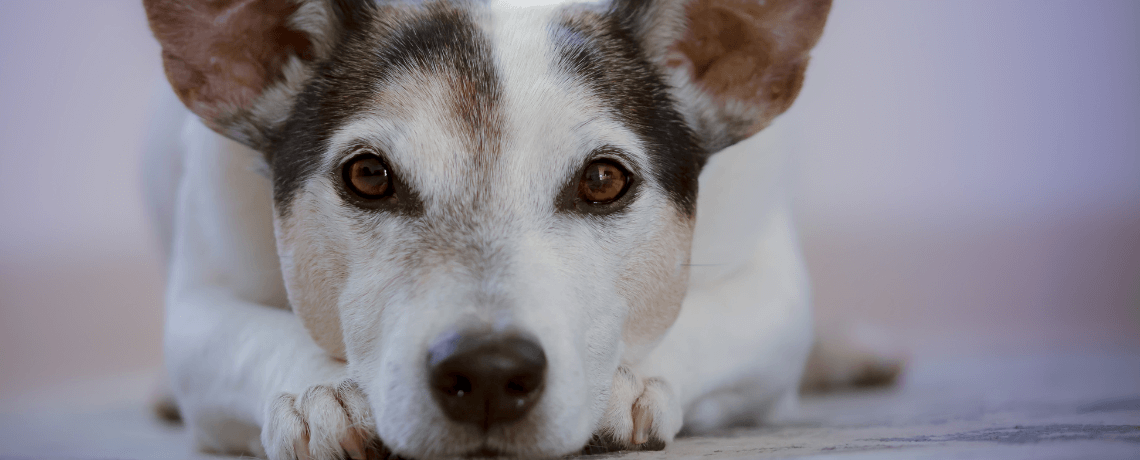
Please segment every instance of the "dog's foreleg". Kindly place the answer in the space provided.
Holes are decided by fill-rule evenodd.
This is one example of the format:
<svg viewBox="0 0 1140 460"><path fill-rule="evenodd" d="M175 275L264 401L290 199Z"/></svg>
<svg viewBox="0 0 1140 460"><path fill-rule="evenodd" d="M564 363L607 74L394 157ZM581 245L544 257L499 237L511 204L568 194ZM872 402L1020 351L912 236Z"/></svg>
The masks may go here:
<svg viewBox="0 0 1140 460"><path fill-rule="evenodd" d="M297 394L318 383L335 384L345 379L344 365L329 358L309 338L303 328L290 312L242 300L221 288L195 287L173 295L169 301L165 345L168 373L184 419L201 448L208 451L233 453L242 452L263 455L259 430L267 424L271 405L277 395L285 393Z"/></svg>
<svg viewBox="0 0 1140 460"><path fill-rule="evenodd" d="M201 449L218 452L267 454L272 458L334 458L345 452L358 459L368 430L371 421L366 398L346 378L345 363L332 359L315 343L288 307L277 259L272 226L272 201L269 179L258 171L261 160L257 153L211 133L195 120L189 123L184 134L187 147L177 206L174 247L166 303L165 356L171 387L186 422Z"/></svg>

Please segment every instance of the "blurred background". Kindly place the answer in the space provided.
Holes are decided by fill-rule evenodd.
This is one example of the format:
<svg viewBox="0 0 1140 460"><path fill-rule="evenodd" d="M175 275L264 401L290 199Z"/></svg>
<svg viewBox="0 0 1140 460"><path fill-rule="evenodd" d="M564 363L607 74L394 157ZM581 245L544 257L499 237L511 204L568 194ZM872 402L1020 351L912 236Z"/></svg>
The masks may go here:
<svg viewBox="0 0 1140 460"><path fill-rule="evenodd" d="M787 117L795 131L794 194L819 311L843 318L864 318L881 326L916 355L1046 354L1072 350L1129 350L1140 346L1140 2L1075 0L837 1L814 57L803 92ZM0 408L18 405L82 381L83 392L103 391L133 399L149 389L138 377L160 367L163 262L142 205L140 155L152 103L166 91L157 45L149 33L139 0L0 0L0 289Z"/></svg>

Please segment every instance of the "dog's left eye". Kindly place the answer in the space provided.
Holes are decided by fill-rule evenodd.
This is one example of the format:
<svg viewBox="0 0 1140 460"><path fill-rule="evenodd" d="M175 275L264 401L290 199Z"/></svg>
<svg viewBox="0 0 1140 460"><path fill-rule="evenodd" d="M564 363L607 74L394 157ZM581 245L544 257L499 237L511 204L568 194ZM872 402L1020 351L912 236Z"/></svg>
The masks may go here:
<svg viewBox="0 0 1140 460"><path fill-rule="evenodd" d="M344 180L347 186L354 194L366 199L379 199L390 195L393 191L391 174L382 159L374 154L366 153L357 156L344 165L343 170Z"/></svg>
<svg viewBox="0 0 1140 460"><path fill-rule="evenodd" d="M580 179L578 189L580 197L588 202L595 204L604 204L612 202L623 196L629 183L629 173L619 165L609 160L598 160L587 165Z"/></svg>

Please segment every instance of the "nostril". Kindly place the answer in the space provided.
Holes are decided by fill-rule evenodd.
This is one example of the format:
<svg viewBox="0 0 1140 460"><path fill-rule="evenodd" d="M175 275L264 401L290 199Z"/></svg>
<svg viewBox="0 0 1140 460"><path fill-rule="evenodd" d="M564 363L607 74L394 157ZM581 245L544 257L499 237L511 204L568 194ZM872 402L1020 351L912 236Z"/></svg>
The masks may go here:
<svg viewBox="0 0 1140 460"><path fill-rule="evenodd" d="M456 396L461 397L472 392L472 385L470 379L462 375L453 373L444 376L437 383L437 389L451 396Z"/></svg>
<svg viewBox="0 0 1140 460"><path fill-rule="evenodd" d="M516 395L525 395L532 392L540 386L541 381L533 376L525 375L523 376L517 376L507 381L506 388L507 392Z"/></svg>
<svg viewBox="0 0 1140 460"><path fill-rule="evenodd" d="M521 394L529 393L529 391L525 385L525 384L516 381L512 381L507 383L507 390L512 393Z"/></svg>

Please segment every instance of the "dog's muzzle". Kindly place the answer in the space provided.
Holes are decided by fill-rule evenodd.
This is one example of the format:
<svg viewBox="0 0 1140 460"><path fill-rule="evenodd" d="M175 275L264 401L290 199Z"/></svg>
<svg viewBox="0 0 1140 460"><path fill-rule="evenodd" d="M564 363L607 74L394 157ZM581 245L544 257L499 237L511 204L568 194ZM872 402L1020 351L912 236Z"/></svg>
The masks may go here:
<svg viewBox="0 0 1140 460"><path fill-rule="evenodd" d="M485 430L494 425L515 421L527 413L539 399L543 390L547 364L543 349L536 340L518 332L501 333L484 330L469 330L464 332L446 334L434 343L428 352L428 372L432 395L446 416L456 422L475 424Z"/></svg>

